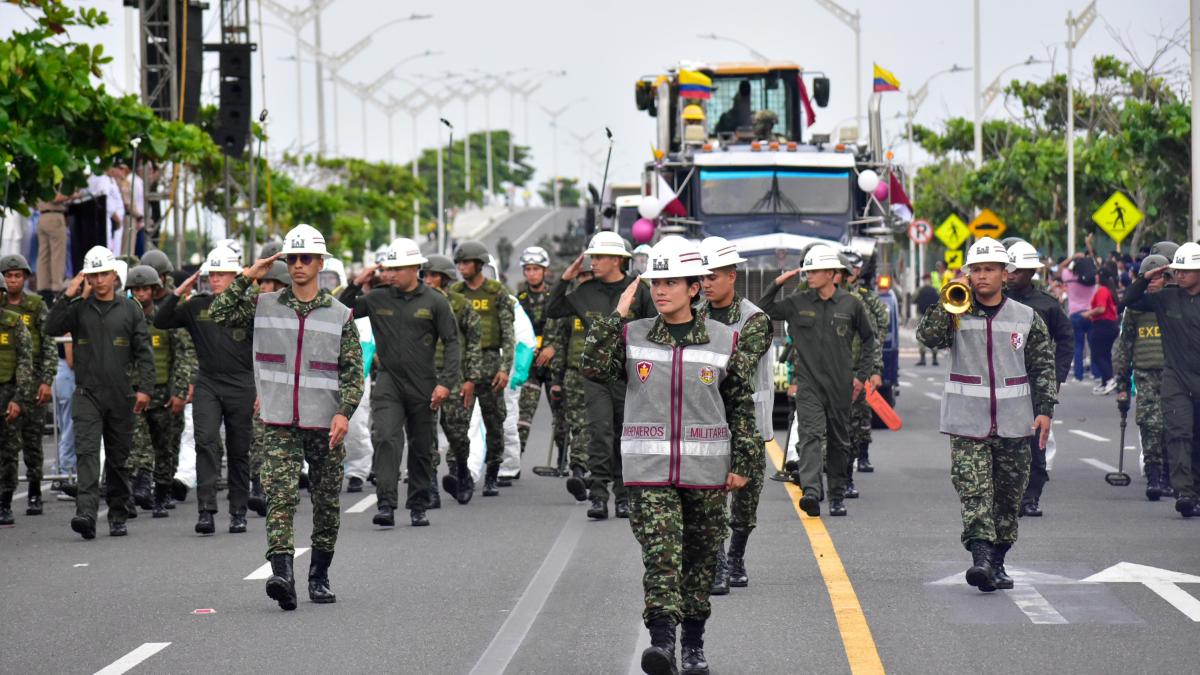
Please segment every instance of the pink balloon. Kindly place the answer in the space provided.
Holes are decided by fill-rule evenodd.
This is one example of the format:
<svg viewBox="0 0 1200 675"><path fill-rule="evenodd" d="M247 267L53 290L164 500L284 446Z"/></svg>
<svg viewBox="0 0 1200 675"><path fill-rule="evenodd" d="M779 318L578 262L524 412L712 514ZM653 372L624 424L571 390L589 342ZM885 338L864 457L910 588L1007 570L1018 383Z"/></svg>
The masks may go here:
<svg viewBox="0 0 1200 675"><path fill-rule="evenodd" d="M635 241L640 244L649 242L653 237L655 229L655 225L653 221L645 218L640 218L634 224L632 228L632 236Z"/></svg>
<svg viewBox="0 0 1200 675"><path fill-rule="evenodd" d="M876 199L880 201L883 201L887 199L889 194L889 187L888 183L884 181L880 181L875 188L873 193Z"/></svg>

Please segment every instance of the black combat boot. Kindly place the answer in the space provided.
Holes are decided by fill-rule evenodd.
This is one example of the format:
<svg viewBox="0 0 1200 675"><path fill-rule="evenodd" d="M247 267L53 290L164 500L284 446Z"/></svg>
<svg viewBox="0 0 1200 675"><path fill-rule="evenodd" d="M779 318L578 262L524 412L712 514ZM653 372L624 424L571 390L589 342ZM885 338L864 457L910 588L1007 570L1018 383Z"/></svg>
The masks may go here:
<svg viewBox="0 0 1200 675"><path fill-rule="evenodd" d="M857 461L857 468L859 472L866 473L870 473L874 471L874 467L869 460L869 445L864 443L859 449Z"/></svg>
<svg viewBox="0 0 1200 675"><path fill-rule="evenodd" d="M992 548L991 562L992 570L993 585L998 589L1008 590L1014 588L1014 580L1006 573L1005 566L1005 557L1007 553L1011 548L1011 544L995 544Z"/></svg>
<svg viewBox="0 0 1200 675"><path fill-rule="evenodd" d="M233 511L230 515L229 533L244 533L247 531L246 512L244 508Z"/></svg>
<svg viewBox="0 0 1200 675"><path fill-rule="evenodd" d="M680 637L681 656L680 661L680 672L685 675L707 675L710 671L703 650L703 638L705 627L705 619L691 619L685 618L682 622L682 629Z"/></svg>
<svg viewBox="0 0 1200 675"><path fill-rule="evenodd" d="M0 525L14 525L14 520L13 513L11 509L12 496L12 492L0 493Z"/></svg>
<svg viewBox="0 0 1200 675"><path fill-rule="evenodd" d="M133 500L138 507L148 510L152 509L153 505L152 499L153 479L150 471L143 469L138 472L134 480L132 495Z"/></svg>
<svg viewBox="0 0 1200 675"><path fill-rule="evenodd" d="M457 464L452 462L447 462L447 474L442 477L441 484L444 491L453 496L457 497L459 479L457 472Z"/></svg>
<svg viewBox="0 0 1200 675"><path fill-rule="evenodd" d="M311 485L308 473L306 472L302 471L299 475L299 488L304 489L310 489Z"/></svg>
<svg viewBox="0 0 1200 675"><path fill-rule="evenodd" d="M652 644L643 651L641 659L641 664L643 672L649 675L678 675L675 657L676 625L666 618L659 618L651 622L648 627Z"/></svg>
<svg viewBox="0 0 1200 675"><path fill-rule="evenodd" d="M410 515L411 525L414 527L420 527L429 526L430 522L426 515L426 510L421 508L410 509Z"/></svg>
<svg viewBox="0 0 1200 675"><path fill-rule="evenodd" d="M395 526L394 511L394 507L387 505L379 505L377 514L373 518L373 524L378 526L391 527Z"/></svg>
<svg viewBox="0 0 1200 675"><path fill-rule="evenodd" d="M95 538L95 522L92 517L85 515L77 515L72 518L70 525L72 530L81 535L83 539L90 540Z"/></svg>
<svg viewBox="0 0 1200 675"><path fill-rule="evenodd" d="M152 513L152 518L167 518L169 514L165 507L166 501L169 497L169 486L164 484L155 485L154 493L154 497Z"/></svg>
<svg viewBox="0 0 1200 675"><path fill-rule="evenodd" d="M436 486L431 486L429 490L428 509L440 509L441 505L440 492Z"/></svg>
<svg viewBox="0 0 1200 675"><path fill-rule="evenodd" d="M1043 513L1037 501L1023 501L1020 508L1019 515L1021 517L1042 517Z"/></svg>
<svg viewBox="0 0 1200 675"><path fill-rule="evenodd" d="M348 479L347 486L347 493L361 493L363 490L364 480L356 476L353 476Z"/></svg>
<svg viewBox="0 0 1200 675"><path fill-rule="evenodd" d="M603 520L608 518L608 514L607 499L602 499L598 497L593 497L587 512L587 517L596 520Z"/></svg>
<svg viewBox="0 0 1200 675"><path fill-rule="evenodd" d="M847 485L844 491L844 497L847 499L855 499L859 498L860 494L851 477L848 481Z"/></svg>
<svg viewBox="0 0 1200 675"><path fill-rule="evenodd" d="M41 494L41 481L30 481L29 489L27 499L26 516L43 515L43 506Z"/></svg>
<svg viewBox="0 0 1200 675"><path fill-rule="evenodd" d="M934 366L938 366L939 364L937 357L937 353L935 351L932 355L932 365Z"/></svg>
<svg viewBox="0 0 1200 675"><path fill-rule="evenodd" d="M483 497L491 497L499 495L498 480L499 465L492 465L487 467L485 477L485 484L482 493Z"/></svg>
<svg viewBox="0 0 1200 675"><path fill-rule="evenodd" d="M815 491L806 491L799 501L799 506L809 517L818 517L820 513L819 497Z"/></svg>
<svg viewBox="0 0 1200 675"><path fill-rule="evenodd" d="M566 489L576 500L581 502L587 500L587 487L585 478L586 472L586 468L579 466L572 466L570 469L571 473L566 482Z"/></svg>
<svg viewBox="0 0 1200 675"><path fill-rule="evenodd" d="M630 508L628 499L624 498L620 498L615 501L614 512L615 517L627 519L630 517Z"/></svg>
<svg viewBox="0 0 1200 675"><path fill-rule="evenodd" d="M308 579L308 591L310 600L315 603L322 604L335 603L336 595L331 591L328 576L328 570L334 555L332 551L325 551L313 548Z"/></svg>
<svg viewBox="0 0 1200 675"><path fill-rule="evenodd" d="M1178 497L1175 503L1175 509L1182 517L1187 518L1198 516L1196 501L1191 498L1185 497Z"/></svg>
<svg viewBox="0 0 1200 675"><path fill-rule="evenodd" d="M993 569L991 563L992 543L982 540L971 540L968 547L972 555L973 563L966 573L966 579L968 584L979 589L984 592L992 592L997 588L993 583Z"/></svg>
<svg viewBox="0 0 1200 675"><path fill-rule="evenodd" d="M730 588L726 556L723 543L717 553L715 563L715 572L712 584L710 590L710 595L726 595L730 593Z"/></svg>
<svg viewBox="0 0 1200 675"><path fill-rule="evenodd" d="M131 495L127 501L126 506L127 519L136 519L138 516L138 510L137 505L134 501L132 495Z"/></svg>
<svg viewBox="0 0 1200 675"><path fill-rule="evenodd" d="M836 517L847 516L847 510L844 504L844 501L839 499L831 499L829 506L829 515Z"/></svg>
<svg viewBox="0 0 1200 675"><path fill-rule="evenodd" d="M733 529L729 543L726 562L728 570L729 586L734 587L748 587L748 575L745 567L744 556L750 530Z"/></svg>
<svg viewBox="0 0 1200 675"><path fill-rule="evenodd" d="M1149 501L1157 501L1163 496L1163 492L1161 482L1161 466L1157 464L1147 464L1145 468L1147 481L1145 493L1146 497Z"/></svg>
<svg viewBox="0 0 1200 675"><path fill-rule="evenodd" d="M215 531L215 525L213 515L213 513L206 511L201 511L198 515L198 520L194 529L197 534L213 534Z"/></svg>
<svg viewBox="0 0 1200 675"><path fill-rule="evenodd" d="M261 478L258 476L252 476L250 484L250 493L247 502L247 507L256 513L261 517L265 517L267 512L267 505L264 493L262 487Z"/></svg>
<svg viewBox="0 0 1200 675"><path fill-rule="evenodd" d="M186 484L176 478L172 480L170 494L171 498L176 502L185 502L188 495L189 488ZM172 508L169 504L168 509Z"/></svg>
<svg viewBox="0 0 1200 675"><path fill-rule="evenodd" d="M125 522L110 522L110 536L117 537L128 536L127 527Z"/></svg>
<svg viewBox="0 0 1200 675"><path fill-rule="evenodd" d="M455 497L459 504L464 505L469 503L473 495L475 484L468 468L464 462L456 467L456 486Z"/></svg>
<svg viewBox="0 0 1200 675"><path fill-rule="evenodd" d="M513 476L498 476L497 481L497 485L500 487L512 487L513 483Z"/></svg>
<svg viewBox="0 0 1200 675"><path fill-rule="evenodd" d="M293 554L280 553L269 556L272 572L272 576L266 581L266 591L268 596L277 601L281 609L288 610L295 610L297 606L297 599L295 589L293 573Z"/></svg>

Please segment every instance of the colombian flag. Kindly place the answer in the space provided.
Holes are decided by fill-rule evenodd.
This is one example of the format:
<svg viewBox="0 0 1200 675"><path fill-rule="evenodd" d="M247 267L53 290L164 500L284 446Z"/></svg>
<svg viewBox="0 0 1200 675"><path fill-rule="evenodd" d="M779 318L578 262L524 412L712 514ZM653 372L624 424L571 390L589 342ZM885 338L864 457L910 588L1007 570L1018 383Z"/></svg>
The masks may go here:
<svg viewBox="0 0 1200 675"><path fill-rule="evenodd" d="M679 97L687 99L696 99L707 100L711 99L712 83L711 78L703 73L697 71L681 70L678 77L679 85Z"/></svg>
<svg viewBox="0 0 1200 675"><path fill-rule="evenodd" d="M900 84L897 78L889 71L880 67L877 63L874 66L874 92L896 91L900 91Z"/></svg>

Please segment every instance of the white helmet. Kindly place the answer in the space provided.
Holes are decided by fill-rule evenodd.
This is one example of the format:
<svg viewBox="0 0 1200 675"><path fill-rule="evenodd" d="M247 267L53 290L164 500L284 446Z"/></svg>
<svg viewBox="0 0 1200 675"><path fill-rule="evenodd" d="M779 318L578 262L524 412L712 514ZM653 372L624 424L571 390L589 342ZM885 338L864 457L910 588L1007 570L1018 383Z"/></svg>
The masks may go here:
<svg viewBox="0 0 1200 675"><path fill-rule="evenodd" d="M380 265L385 268L395 268L421 265L429 261L421 254L418 244L409 238L398 238L390 244Z"/></svg>
<svg viewBox="0 0 1200 675"><path fill-rule="evenodd" d="M126 278L128 277L129 266L126 261L117 258L114 262L114 270L117 274L119 282L119 287L121 288L125 287Z"/></svg>
<svg viewBox="0 0 1200 675"><path fill-rule="evenodd" d="M700 241L700 249L704 264L710 269L716 269L735 265L747 261L739 255L736 244L730 243L724 237L712 236Z"/></svg>
<svg viewBox="0 0 1200 675"><path fill-rule="evenodd" d="M243 252L243 246L241 240L230 238L225 238L216 242L214 248L226 248L235 252L240 256Z"/></svg>
<svg viewBox="0 0 1200 675"><path fill-rule="evenodd" d="M209 254L206 260L207 269L209 273L218 272L229 272L240 273L242 270L241 258L238 254L230 249L223 247L219 247L212 250Z"/></svg>
<svg viewBox="0 0 1200 675"><path fill-rule="evenodd" d="M697 245L678 235L670 235L663 238L653 246L649 255L648 269L640 276L645 279L694 277L700 277L709 274L708 268L704 265L702 256Z"/></svg>
<svg viewBox="0 0 1200 675"><path fill-rule="evenodd" d="M653 247L648 244L643 243L634 248L633 255L642 255L649 256Z"/></svg>
<svg viewBox="0 0 1200 675"><path fill-rule="evenodd" d="M390 245L385 244L378 247L374 253L374 263L377 265L381 265L385 259L390 248Z"/></svg>
<svg viewBox="0 0 1200 675"><path fill-rule="evenodd" d="M822 270L841 270L845 269L837 250L830 246L821 244L811 246L805 256L801 268L804 272Z"/></svg>
<svg viewBox="0 0 1200 675"><path fill-rule="evenodd" d="M968 249L964 266L969 267L975 264L988 263L1000 263L1007 268L1010 263L1009 257L1003 245L999 242L989 237L983 237L971 244Z"/></svg>
<svg viewBox="0 0 1200 675"><path fill-rule="evenodd" d="M610 231L602 231L595 234L589 243L588 248L583 252L587 255L605 255L627 257L632 257L626 248L625 241L618 233Z"/></svg>
<svg viewBox="0 0 1200 675"><path fill-rule="evenodd" d="M285 235L282 253L285 255L306 253L324 256L328 255L325 239L317 229L307 224L300 224L292 229Z"/></svg>
<svg viewBox="0 0 1200 675"><path fill-rule="evenodd" d="M87 253L84 258L83 265L83 272L86 274L116 271L115 258L114 254L104 246L93 246Z"/></svg>
<svg viewBox="0 0 1200 675"><path fill-rule="evenodd" d="M523 266L530 265L534 265L546 268L550 267L550 258L548 252L543 248L539 246L532 246L525 249L520 256L520 264Z"/></svg>
<svg viewBox="0 0 1200 675"><path fill-rule="evenodd" d="M1044 266L1036 249L1030 243L1023 241L1017 241L1010 246L1007 250L1009 261L1009 270L1020 269L1042 269Z"/></svg>
<svg viewBox="0 0 1200 675"><path fill-rule="evenodd" d="M1175 252L1173 261L1170 265L1170 269L1181 270L1200 270L1200 244L1192 242L1188 242L1181 245Z"/></svg>
<svg viewBox="0 0 1200 675"><path fill-rule="evenodd" d="M330 257L324 260L324 264L318 275L319 287L332 291L345 285L346 281L346 274L344 262L336 257Z"/></svg>

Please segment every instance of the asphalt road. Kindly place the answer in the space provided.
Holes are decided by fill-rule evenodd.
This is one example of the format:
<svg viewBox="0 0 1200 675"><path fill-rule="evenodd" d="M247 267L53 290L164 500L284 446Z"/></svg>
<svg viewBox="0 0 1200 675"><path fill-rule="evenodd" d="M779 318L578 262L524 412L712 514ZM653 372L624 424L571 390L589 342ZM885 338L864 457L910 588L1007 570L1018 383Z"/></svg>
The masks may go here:
<svg viewBox="0 0 1200 675"><path fill-rule="evenodd" d="M487 229L479 239L495 254L498 242L505 237L512 243L513 252L506 272L510 287L514 288L521 278L520 253L526 247L534 245L544 236L561 233L566 230L568 220L581 217L583 211L578 208L563 208L556 210L549 208L530 208L516 211ZM421 249L428 254L437 248L434 243L424 242Z"/></svg>
<svg viewBox="0 0 1200 675"><path fill-rule="evenodd" d="M371 525L372 510L346 512L367 495L342 495L342 530L331 574L337 604L309 604L302 588L310 554L297 557L302 602L295 612L282 612L264 593L260 571L265 547L262 519L252 515L248 534L229 535L221 513L215 537L193 535L194 496L162 521L143 516L129 523L130 536L84 542L67 527L74 504L49 500L46 515L26 518L18 508L16 526L0 529L0 673L113 673L130 664L137 673L229 672L629 673L643 646L639 550L626 521L589 522L559 481L527 473L501 496L431 511L432 527L381 529ZM877 432L872 454L877 472L857 477L862 499L848 501L849 518L801 519L785 486L768 480L747 556L751 585L715 600L706 649L715 673L871 672L918 673L1078 673L1195 672L1196 620L1200 620L1200 549L1195 522L1177 517L1169 503L1144 500L1134 450L1127 458L1134 485L1117 489L1104 483L1105 465L1115 465L1119 431L1114 399L1091 396L1090 386L1067 384L1055 423L1058 451L1043 501L1045 518L1021 520L1020 540L1008 559L1018 589L984 595L962 581L969 557L959 544L958 500L950 483L948 441L935 430L943 368L916 368L906 356L898 408L906 424L900 433ZM541 464L549 433L545 407L535 422L527 464ZM306 546L312 512L306 499L298 512L298 545ZM1123 568L1091 581L1084 580L1123 562L1159 569ZM1136 446L1132 419L1127 445Z"/></svg>

